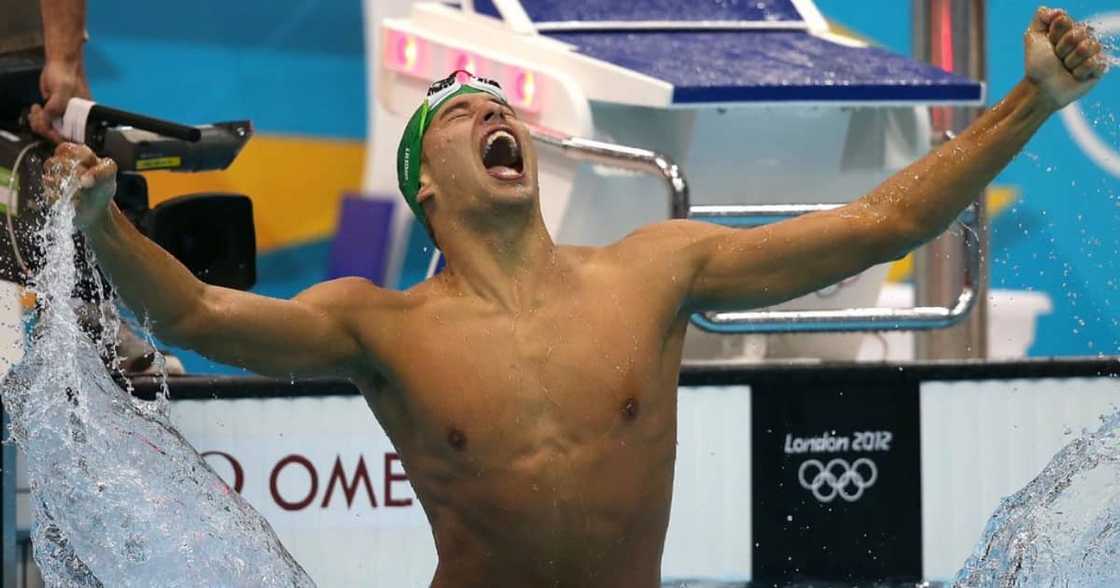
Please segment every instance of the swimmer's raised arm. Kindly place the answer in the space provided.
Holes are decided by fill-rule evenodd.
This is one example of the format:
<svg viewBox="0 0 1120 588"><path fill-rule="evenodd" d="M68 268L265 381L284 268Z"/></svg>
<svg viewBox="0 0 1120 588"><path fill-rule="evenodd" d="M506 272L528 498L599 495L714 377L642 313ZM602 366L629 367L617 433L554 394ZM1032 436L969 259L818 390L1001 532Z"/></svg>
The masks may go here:
<svg viewBox="0 0 1120 588"><path fill-rule="evenodd" d="M113 203L116 167L110 159L98 159L87 147L64 143L46 166L48 183L59 181L53 166L79 165L83 174L76 221L120 297L139 316L147 315L157 336L170 343L189 348L217 360L251 369L258 373L280 377L292 375L356 376L368 362L354 329L354 322L383 297L384 291L357 277L320 284L287 301L205 284L168 253L139 233Z"/></svg>
<svg viewBox="0 0 1120 588"><path fill-rule="evenodd" d="M655 226L632 237L657 233L678 251L674 277L686 276L682 303L686 310L711 310L764 306L781 302L835 283L868 267L894 259L941 233L1010 161L1052 114L1089 91L1107 70L1100 46L1087 26L1075 23L1063 10L1039 9L1026 34L1026 76L1005 99L988 111L958 137L898 173L870 193L844 207L754 229L731 229L705 223L678 221Z"/></svg>

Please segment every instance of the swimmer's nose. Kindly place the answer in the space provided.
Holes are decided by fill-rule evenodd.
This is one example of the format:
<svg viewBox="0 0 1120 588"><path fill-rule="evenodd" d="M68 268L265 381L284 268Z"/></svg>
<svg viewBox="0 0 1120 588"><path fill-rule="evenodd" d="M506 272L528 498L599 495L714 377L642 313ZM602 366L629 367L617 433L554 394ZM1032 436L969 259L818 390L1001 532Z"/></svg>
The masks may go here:
<svg viewBox="0 0 1120 588"><path fill-rule="evenodd" d="M489 102L484 106L483 121L485 123L500 122L501 107L493 102Z"/></svg>

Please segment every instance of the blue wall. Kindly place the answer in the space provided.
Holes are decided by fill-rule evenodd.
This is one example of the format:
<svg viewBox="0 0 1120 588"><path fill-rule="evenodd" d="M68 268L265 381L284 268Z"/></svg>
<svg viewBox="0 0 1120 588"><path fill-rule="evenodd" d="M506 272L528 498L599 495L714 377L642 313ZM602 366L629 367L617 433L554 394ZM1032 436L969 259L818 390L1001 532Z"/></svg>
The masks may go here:
<svg viewBox="0 0 1120 588"><path fill-rule="evenodd" d="M199 0L187 3L91 2L88 68L95 96L104 102L188 122L249 117L262 132L356 139L364 138L366 110L361 3L357 0ZM1117 294L1120 206L1117 202L1118 180L1099 169L1081 153L1059 120L1052 120L998 181L1022 188L1023 200L993 224L992 279L994 287L1039 290L1051 294L1056 311L1042 320L1032 355L1069 355L1116 354L1120 345L1120 330L1113 305ZM1003 96L1022 75L1022 33L1034 10L1034 3L1017 0L989 1L989 55L990 97ZM899 52L910 53L910 1L901 0L819 0L823 13ZM291 295L323 273L320 268L308 269L307 264L325 263L325 245L320 243L305 250L278 252L261 261L261 293ZM1084 103L1102 138L1120 151L1114 105L1120 104L1120 76L1112 76ZM1076 0L1065 5L1078 17L1120 8L1115 0ZM188 363L193 370L227 370L193 360Z"/></svg>
<svg viewBox="0 0 1120 588"><path fill-rule="evenodd" d="M338 138L365 138L366 116L363 18L360 0L193 0L189 2L144 2L139 1L89 2L87 68L95 98L108 104L183 121L201 123L249 117L261 132Z"/></svg>
<svg viewBox="0 0 1120 588"><path fill-rule="evenodd" d="M992 287L1046 291L1054 301L1054 312L1041 320L1032 356L1117 354L1120 350L1120 325L1117 320L1120 240L1120 204L1117 200L1120 182L1090 161L1075 143L1060 120L1051 119L997 182L1021 188L1022 200L1007 213L992 221ZM1023 70L1022 33L1033 14L1037 4L1020 0L990 0L988 24L989 103L1008 92L1021 78ZM822 0L817 5L828 15L900 52L910 52L910 3L896 0ZM1112 75L1082 102L1082 107L1103 140L1120 153L1117 112L1120 101L1120 76ZM1084 0L1058 3L1079 18L1120 9L1116 0Z"/></svg>

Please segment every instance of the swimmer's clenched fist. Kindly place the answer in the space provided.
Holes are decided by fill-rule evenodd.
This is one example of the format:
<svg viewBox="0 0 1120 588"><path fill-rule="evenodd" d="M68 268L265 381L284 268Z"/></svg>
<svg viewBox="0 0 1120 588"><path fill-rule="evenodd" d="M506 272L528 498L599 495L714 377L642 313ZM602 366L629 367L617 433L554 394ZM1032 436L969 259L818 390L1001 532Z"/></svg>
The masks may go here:
<svg viewBox="0 0 1120 588"><path fill-rule="evenodd" d="M1064 10L1043 7L1038 9L1025 35L1027 77L1038 85L1049 100L1053 109L1058 110L1078 99L1092 89L1108 69L1108 62L1102 52L1102 47L1089 24L1074 21Z"/></svg>
<svg viewBox="0 0 1120 588"><path fill-rule="evenodd" d="M49 194L58 196L66 178L75 175L79 178L80 188L75 196L76 225L83 230L93 226L106 217L109 203L116 192L117 165L111 158L100 158L87 146L71 143L62 143L56 149L54 155L44 163L44 182Z"/></svg>

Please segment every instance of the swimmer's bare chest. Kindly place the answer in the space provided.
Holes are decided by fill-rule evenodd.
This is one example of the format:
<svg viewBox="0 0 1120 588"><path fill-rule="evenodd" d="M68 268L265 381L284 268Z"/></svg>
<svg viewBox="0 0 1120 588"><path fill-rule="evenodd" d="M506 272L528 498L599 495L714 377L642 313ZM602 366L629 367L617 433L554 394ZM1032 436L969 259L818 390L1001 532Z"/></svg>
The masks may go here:
<svg viewBox="0 0 1120 588"><path fill-rule="evenodd" d="M420 310L405 323L413 326L390 362L396 369L395 390L371 396L371 404L401 454L412 483L433 524L443 569L457 564L487 568L478 572L494 583L496 573L526 574L517 579L568 578L580 586L628 566L644 567L644 574L656 574L668 516L675 451L676 383L684 326L653 297L640 298L639 287L606 288L602 283L583 281L518 314L480 312L475 305L445 301ZM634 575L633 569L611 580L616 583Z"/></svg>

